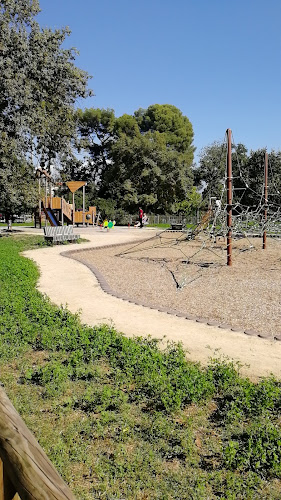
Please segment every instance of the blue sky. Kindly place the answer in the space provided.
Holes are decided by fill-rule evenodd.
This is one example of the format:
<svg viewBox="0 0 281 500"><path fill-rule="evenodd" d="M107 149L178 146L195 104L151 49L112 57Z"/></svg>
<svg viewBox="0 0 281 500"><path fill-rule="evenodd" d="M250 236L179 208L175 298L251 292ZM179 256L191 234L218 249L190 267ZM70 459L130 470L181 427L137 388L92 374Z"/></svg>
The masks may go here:
<svg viewBox="0 0 281 500"><path fill-rule="evenodd" d="M230 2L218 0L104 0L40 0L41 12L38 19L42 27L60 28L68 25L72 32L66 43L67 47L76 47L80 53L76 60L77 65L93 76L89 83L96 96L77 103L79 107L113 108L117 117L125 113L132 114L140 107L145 108L155 103L176 105L190 120L194 130L194 144L198 151L214 141L223 139L227 128L232 128L235 143L242 142L249 150L267 147L268 151L281 149L281 0L237 0Z"/></svg>

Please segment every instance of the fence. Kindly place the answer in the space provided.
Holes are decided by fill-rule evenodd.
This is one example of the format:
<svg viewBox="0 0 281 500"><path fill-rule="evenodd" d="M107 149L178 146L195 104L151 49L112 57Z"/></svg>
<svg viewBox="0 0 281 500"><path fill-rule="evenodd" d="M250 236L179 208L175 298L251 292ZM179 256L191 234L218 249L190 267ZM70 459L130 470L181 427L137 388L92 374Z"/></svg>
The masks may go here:
<svg viewBox="0 0 281 500"><path fill-rule="evenodd" d="M183 215L171 215L167 214L163 215L158 215L148 214L149 224L183 224L181 223L197 224L200 220L200 213L198 212L196 216L191 216L187 217Z"/></svg>

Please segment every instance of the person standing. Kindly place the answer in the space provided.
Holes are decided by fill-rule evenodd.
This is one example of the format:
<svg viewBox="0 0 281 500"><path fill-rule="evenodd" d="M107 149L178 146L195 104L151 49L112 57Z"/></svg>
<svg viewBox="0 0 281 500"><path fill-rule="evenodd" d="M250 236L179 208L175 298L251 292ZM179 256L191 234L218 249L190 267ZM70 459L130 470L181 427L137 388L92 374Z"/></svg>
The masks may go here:
<svg viewBox="0 0 281 500"><path fill-rule="evenodd" d="M140 228L144 227L143 226L143 211L141 207L139 207L139 216Z"/></svg>

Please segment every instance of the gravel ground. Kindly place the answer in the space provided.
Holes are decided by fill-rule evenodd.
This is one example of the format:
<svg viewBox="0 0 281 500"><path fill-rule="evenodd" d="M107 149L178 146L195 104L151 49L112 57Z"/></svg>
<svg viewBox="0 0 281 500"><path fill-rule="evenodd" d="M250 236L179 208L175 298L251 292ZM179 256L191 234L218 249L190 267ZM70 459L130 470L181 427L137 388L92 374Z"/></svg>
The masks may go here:
<svg viewBox="0 0 281 500"><path fill-rule="evenodd" d="M229 324L234 327L253 330L281 338L281 241L267 238L267 250L262 250L261 238L243 238L233 241L233 266L226 266L226 242L222 240L212 241L199 237L195 240L187 241L181 233L165 232L143 243L137 243L115 247L89 250L81 253L81 258L96 266L106 279L114 291L125 295L132 300L156 307L168 308L208 320ZM75 257L79 257L79 252Z"/></svg>

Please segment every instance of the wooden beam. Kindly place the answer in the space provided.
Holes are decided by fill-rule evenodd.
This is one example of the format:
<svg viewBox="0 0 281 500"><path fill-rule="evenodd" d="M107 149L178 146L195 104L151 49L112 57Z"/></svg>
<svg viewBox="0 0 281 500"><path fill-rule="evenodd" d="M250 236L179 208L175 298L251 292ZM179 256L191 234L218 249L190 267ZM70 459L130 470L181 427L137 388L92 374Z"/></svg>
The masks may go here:
<svg viewBox="0 0 281 500"><path fill-rule="evenodd" d="M5 470L4 465L1 459L0 460L0 500L21 500L9 478Z"/></svg>
<svg viewBox="0 0 281 500"><path fill-rule="evenodd" d="M68 487L64 482L40 446L15 409L2 388L0 386L0 456L4 465L2 468L2 481L0 478L0 500L9 500L16 499L16 497L4 496L5 480L6 473L14 492L18 493L21 500L75 500L74 496Z"/></svg>

